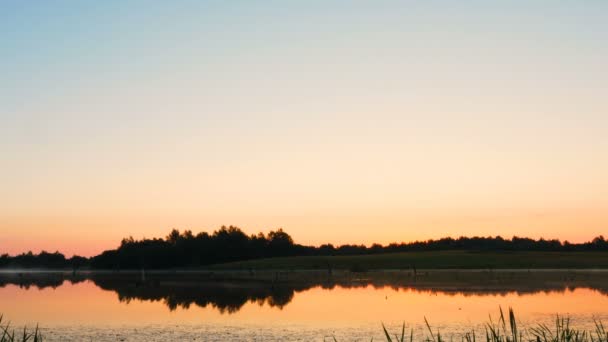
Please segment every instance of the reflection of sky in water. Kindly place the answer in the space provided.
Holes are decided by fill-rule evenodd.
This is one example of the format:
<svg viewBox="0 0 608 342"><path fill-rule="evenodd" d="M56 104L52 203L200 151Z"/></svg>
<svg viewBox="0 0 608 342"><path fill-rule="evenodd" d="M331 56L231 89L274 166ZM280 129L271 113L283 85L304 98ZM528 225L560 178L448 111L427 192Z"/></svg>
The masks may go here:
<svg viewBox="0 0 608 342"><path fill-rule="evenodd" d="M257 282L246 286L240 282L217 283L178 282L167 280L157 283L153 280L146 284L120 280L96 279L77 282L66 281L58 287L56 282L30 282L28 289L22 279L21 287L6 281L0 291L1 306L0 311L16 325L33 325L37 323L52 330L56 336L84 336L79 326L87 326L86 333L103 335L113 331L121 333L144 329L148 333L156 330L155 339L171 330L183 338L206 331L206 334L219 334L230 327L243 335L238 338L252 338L243 331L268 339L298 332L312 338L329 331L349 339L360 335L371 336L382 322L396 326L403 322L422 328L423 318L427 317L431 323L446 332L459 331L464 325L471 327L487 321L489 315L498 316L498 308L514 307L519 320L524 323L540 320L551 323L556 313L571 315L574 325L590 327L593 317L607 318L608 296L593 285L570 288L550 282L553 287L529 289L535 286L523 286L525 292L506 283L502 290L482 291L457 284L451 287L446 284L437 289L420 280L417 287L396 285L386 286L382 283L331 284L299 283L294 285Z"/></svg>

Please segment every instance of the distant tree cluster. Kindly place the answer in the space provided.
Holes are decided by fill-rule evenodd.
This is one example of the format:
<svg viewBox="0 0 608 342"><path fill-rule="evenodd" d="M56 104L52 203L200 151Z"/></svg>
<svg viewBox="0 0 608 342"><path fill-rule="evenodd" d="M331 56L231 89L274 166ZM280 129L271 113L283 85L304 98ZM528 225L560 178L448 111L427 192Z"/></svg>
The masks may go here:
<svg viewBox="0 0 608 342"><path fill-rule="evenodd" d="M58 252L50 253L44 251L38 254L33 254L30 250L30 252L17 255L12 257L7 254L0 255L0 268L41 268L62 269L70 267L73 268L78 268L87 265L90 259L78 256L74 256L68 259L62 254Z"/></svg>
<svg viewBox="0 0 608 342"><path fill-rule="evenodd" d="M232 226L228 227L224 226L212 233L202 232L194 235L189 229L181 233L175 229L164 239L149 239L135 240L131 237L123 239L118 249L106 251L91 259L91 265L95 268L163 268L196 266L258 258L303 255L307 254L309 248L295 244L290 236L281 229L265 234L261 233L249 236L240 229Z"/></svg>
<svg viewBox="0 0 608 342"><path fill-rule="evenodd" d="M97 269L122 269L194 267L234 261L262 258L293 256L328 256L374 254L419 251L462 250L493 251L608 251L608 243L602 235L589 242L574 244L567 241L523 238L516 236L510 239L505 239L499 236L493 237L470 237L450 238L402 243L392 243L388 245L373 244L369 247L362 245L343 245L335 247L331 244L325 244L318 247L296 244L290 236L281 229L264 234L248 235L235 226L222 227L212 233L202 232L195 235L189 230L181 232L175 229L163 239L159 238L137 240L132 237L124 238L117 249L109 250L90 258L75 256L68 259L59 252L51 253L43 252L37 255L30 252L15 256L0 255L0 268L70 268L89 267Z"/></svg>

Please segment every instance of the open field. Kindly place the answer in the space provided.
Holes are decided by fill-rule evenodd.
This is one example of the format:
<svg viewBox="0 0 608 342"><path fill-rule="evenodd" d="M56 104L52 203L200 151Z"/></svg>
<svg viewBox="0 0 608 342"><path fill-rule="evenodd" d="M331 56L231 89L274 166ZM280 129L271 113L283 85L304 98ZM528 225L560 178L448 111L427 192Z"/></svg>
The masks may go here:
<svg viewBox="0 0 608 342"><path fill-rule="evenodd" d="M380 269L518 269L592 269L597 268L608 269L608 252L489 252L467 251L431 251L427 252L414 252L348 256L309 256L260 259L212 265L211 269L282 269L286 270L309 269L341 269L357 271Z"/></svg>

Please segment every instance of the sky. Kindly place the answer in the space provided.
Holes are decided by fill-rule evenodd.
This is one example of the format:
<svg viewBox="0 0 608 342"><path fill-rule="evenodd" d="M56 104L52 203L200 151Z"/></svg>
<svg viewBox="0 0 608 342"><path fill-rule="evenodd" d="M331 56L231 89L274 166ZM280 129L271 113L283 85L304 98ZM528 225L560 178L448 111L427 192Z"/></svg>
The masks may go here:
<svg viewBox="0 0 608 342"><path fill-rule="evenodd" d="M286 1L63 1L29 2L10 0L0 2L0 253L48 250L89 256L117 246L123 237L164 237L172 228L211 231L223 225L237 225L249 234L283 227L299 244L383 243L464 235L545 237L580 242L605 233L608 225L608 7L607 1Z"/></svg>

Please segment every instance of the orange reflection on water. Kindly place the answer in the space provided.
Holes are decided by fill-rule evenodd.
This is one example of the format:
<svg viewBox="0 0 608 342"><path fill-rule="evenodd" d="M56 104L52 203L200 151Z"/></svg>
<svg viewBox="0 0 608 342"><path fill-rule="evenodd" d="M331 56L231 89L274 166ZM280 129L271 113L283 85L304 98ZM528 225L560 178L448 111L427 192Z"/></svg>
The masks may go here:
<svg viewBox="0 0 608 342"><path fill-rule="evenodd" d="M67 282L56 288L39 289L35 287L24 289L12 284L0 289L0 311L16 325L33 325L38 323L43 326L80 325L198 324L205 323L271 325L278 324L296 324L322 326L337 326L399 321L418 324L426 317L435 324L468 323L482 323L487 321L488 314L497 315L499 305L504 308L513 307L516 311L518 319L524 322L541 317L548 318L558 313L574 315L601 316L608 305L608 297L595 290L582 288L563 292L542 292L531 294L470 294L438 292L423 290L364 287L323 289L316 287L296 293L291 301L281 308L269 306L265 303L249 301L237 311L231 314L223 313L210 305L203 307L193 304L188 308L177 307L173 312L160 300L155 301L143 300L119 301L116 292L103 290L90 281L74 284Z"/></svg>

